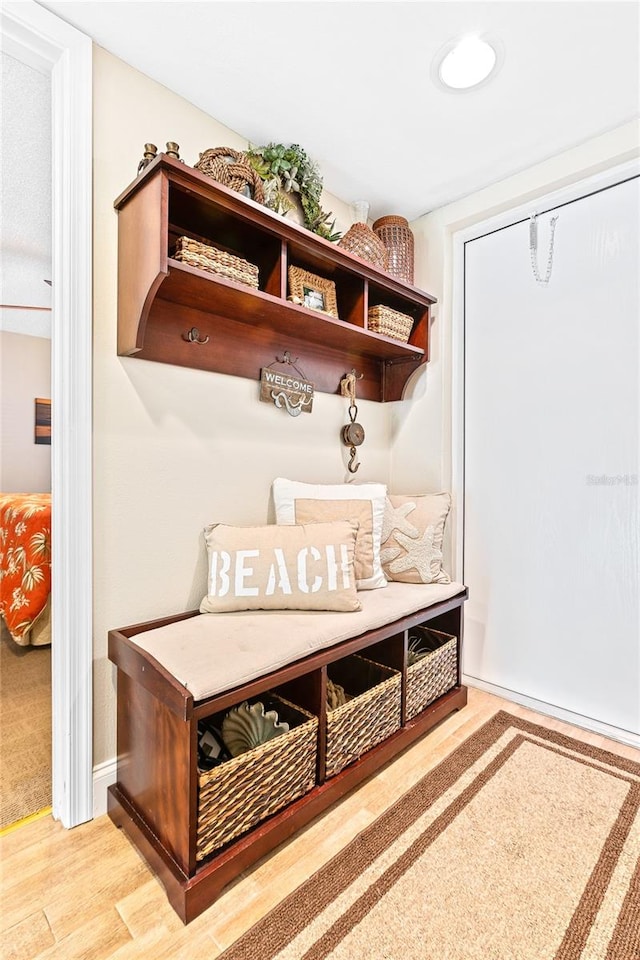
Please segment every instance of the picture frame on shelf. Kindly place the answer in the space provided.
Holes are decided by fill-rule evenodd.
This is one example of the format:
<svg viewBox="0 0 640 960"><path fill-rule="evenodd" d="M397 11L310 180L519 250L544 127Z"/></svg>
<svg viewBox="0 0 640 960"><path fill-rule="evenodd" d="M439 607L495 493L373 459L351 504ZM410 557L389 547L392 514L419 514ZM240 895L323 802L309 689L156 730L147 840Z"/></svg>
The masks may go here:
<svg viewBox="0 0 640 960"><path fill-rule="evenodd" d="M339 319L337 304L335 282L321 277L295 266L290 266L288 272L289 280L290 300L311 309L324 313Z"/></svg>

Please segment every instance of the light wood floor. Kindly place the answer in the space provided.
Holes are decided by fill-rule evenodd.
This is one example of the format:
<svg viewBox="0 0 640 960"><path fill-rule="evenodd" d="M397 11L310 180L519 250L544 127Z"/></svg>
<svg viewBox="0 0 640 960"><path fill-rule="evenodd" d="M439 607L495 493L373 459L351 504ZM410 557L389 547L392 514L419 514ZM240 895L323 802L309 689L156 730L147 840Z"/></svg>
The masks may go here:
<svg viewBox="0 0 640 960"><path fill-rule="evenodd" d="M383 770L233 884L216 903L185 928L167 902L163 891L125 836L105 816L68 832L49 818L22 827L0 840L0 858L2 874L0 937L2 960L117 960L191 960L195 957L211 960L322 865L498 710L503 709L640 762L640 751L537 714L483 692L470 689L468 707L450 717Z"/></svg>

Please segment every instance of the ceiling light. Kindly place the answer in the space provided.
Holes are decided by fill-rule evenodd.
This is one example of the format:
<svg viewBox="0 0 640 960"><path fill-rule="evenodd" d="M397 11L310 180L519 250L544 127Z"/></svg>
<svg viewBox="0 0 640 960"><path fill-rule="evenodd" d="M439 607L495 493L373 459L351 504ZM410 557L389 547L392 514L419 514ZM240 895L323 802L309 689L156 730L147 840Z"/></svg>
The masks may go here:
<svg viewBox="0 0 640 960"><path fill-rule="evenodd" d="M462 92L486 83L496 72L501 63L501 47L497 42L476 36L466 36L450 42L444 46L434 60L432 71L433 78L445 91Z"/></svg>

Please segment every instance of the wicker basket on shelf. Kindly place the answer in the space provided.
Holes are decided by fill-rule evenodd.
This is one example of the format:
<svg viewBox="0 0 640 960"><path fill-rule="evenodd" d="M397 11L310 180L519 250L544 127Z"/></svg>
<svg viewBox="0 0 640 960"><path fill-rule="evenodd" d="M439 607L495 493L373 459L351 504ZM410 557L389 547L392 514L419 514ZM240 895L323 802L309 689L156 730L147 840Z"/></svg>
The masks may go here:
<svg viewBox="0 0 640 960"><path fill-rule="evenodd" d="M338 243L339 247L358 256L383 270L386 269L388 256L384 244L366 224L361 222L355 222Z"/></svg>
<svg viewBox="0 0 640 960"><path fill-rule="evenodd" d="M414 237L405 218L398 216L389 215L376 220L373 225L373 230L385 246L388 254L388 260L387 269L390 274L406 282L413 284L414 280Z"/></svg>
<svg viewBox="0 0 640 960"><path fill-rule="evenodd" d="M286 733L276 737L205 772L198 772L198 816L196 860L201 861L213 852L315 787L316 775L318 719L300 708L279 697L268 694L269 708L274 704L281 719L296 725Z"/></svg>
<svg viewBox="0 0 640 960"><path fill-rule="evenodd" d="M353 655L329 665L328 670L331 680L343 687L350 698L345 704L329 711L327 715L326 748L326 776L331 777L399 729L401 720L401 676L399 672L357 655Z"/></svg>
<svg viewBox="0 0 640 960"><path fill-rule="evenodd" d="M177 260L197 268L258 289L259 271L257 266L235 255L184 236L177 240L173 257Z"/></svg>
<svg viewBox="0 0 640 960"><path fill-rule="evenodd" d="M458 666L457 637L427 627L416 627L409 631L410 635L420 638L420 646L430 651L407 667L406 707L406 719L410 720L441 696L457 685Z"/></svg>
<svg viewBox="0 0 640 960"><path fill-rule="evenodd" d="M235 191L255 200L258 204L264 202L264 192L261 178L251 166L243 153L227 147L219 147L206 150L200 156L194 167L206 175Z"/></svg>
<svg viewBox="0 0 640 960"><path fill-rule="evenodd" d="M368 312L368 330L402 342L407 342L410 336L415 318L383 305L377 305L370 308Z"/></svg>

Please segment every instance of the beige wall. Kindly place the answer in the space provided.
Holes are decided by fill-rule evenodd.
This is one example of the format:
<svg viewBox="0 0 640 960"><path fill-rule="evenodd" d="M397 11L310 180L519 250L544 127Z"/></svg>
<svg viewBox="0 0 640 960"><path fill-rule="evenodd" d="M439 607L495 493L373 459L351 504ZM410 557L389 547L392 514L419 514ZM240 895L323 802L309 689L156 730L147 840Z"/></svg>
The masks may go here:
<svg viewBox="0 0 640 960"><path fill-rule="evenodd" d="M0 492L51 492L51 445L34 444L35 398L49 398L51 394L51 341L45 338L4 331L0 331L0 412Z"/></svg>
<svg viewBox="0 0 640 960"><path fill-rule="evenodd" d="M270 482L277 476L324 482L342 482L346 477L346 451L340 443L340 427L347 421L344 399L319 393L311 415L293 418L258 400L258 384L248 380L116 356L117 253L117 218L112 201L134 177L144 142L178 141L184 159L192 164L203 149L220 145L243 147L247 142L167 89L150 80L101 49L94 48L94 622L95 764L115 755L114 671L107 659L107 629L196 607L205 591L206 575L202 527L213 520L260 524L270 518ZM390 467L387 407L371 402L360 403L360 418L368 434L357 479L387 481ZM344 229L351 223L349 206L328 195L325 206L333 211Z"/></svg>
<svg viewBox="0 0 640 960"><path fill-rule="evenodd" d="M640 124L633 122L626 125L420 218L412 224L416 245L416 284L436 296L439 301L433 315L431 360L427 368L417 374L405 400L393 405L391 426L392 448L392 466L390 488L397 492L450 489L452 476L452 343L453 237L456 231L640 155ZM454 559L449 555L450 566Z"/></svg>
<svg viewBox="0 0 640 960"><path fill-rule="evenodd" d="M341 398L319 394L311 416L293 419L258 401L256 382L116 356L117 220L112 201L134 177L144 142L176 140L187 163L194 163L200 150L216 145L243 146L247 142L167 89L150 80L99 48L94 49L94 625L95 764L115 755L115 678L106 654L107 629L196 607L204 591L206 577L202 527L212 520L247 523L272 520L269 490L272 479L280 475L302 480L338 482L347 478L338 432L345 421L345 405ZM439 297L430 364L416 375L404 402L384 405L362 402L359 415L368 433L357 480L386 480L396 492L418 492L445 488L450 485L451 297L451 236L456 229L629 157L637 147L637 128L630 125L416 221L416 283ZM324 206L334 211L343 229L351 223L349 205L329 195Z"/></svg>

